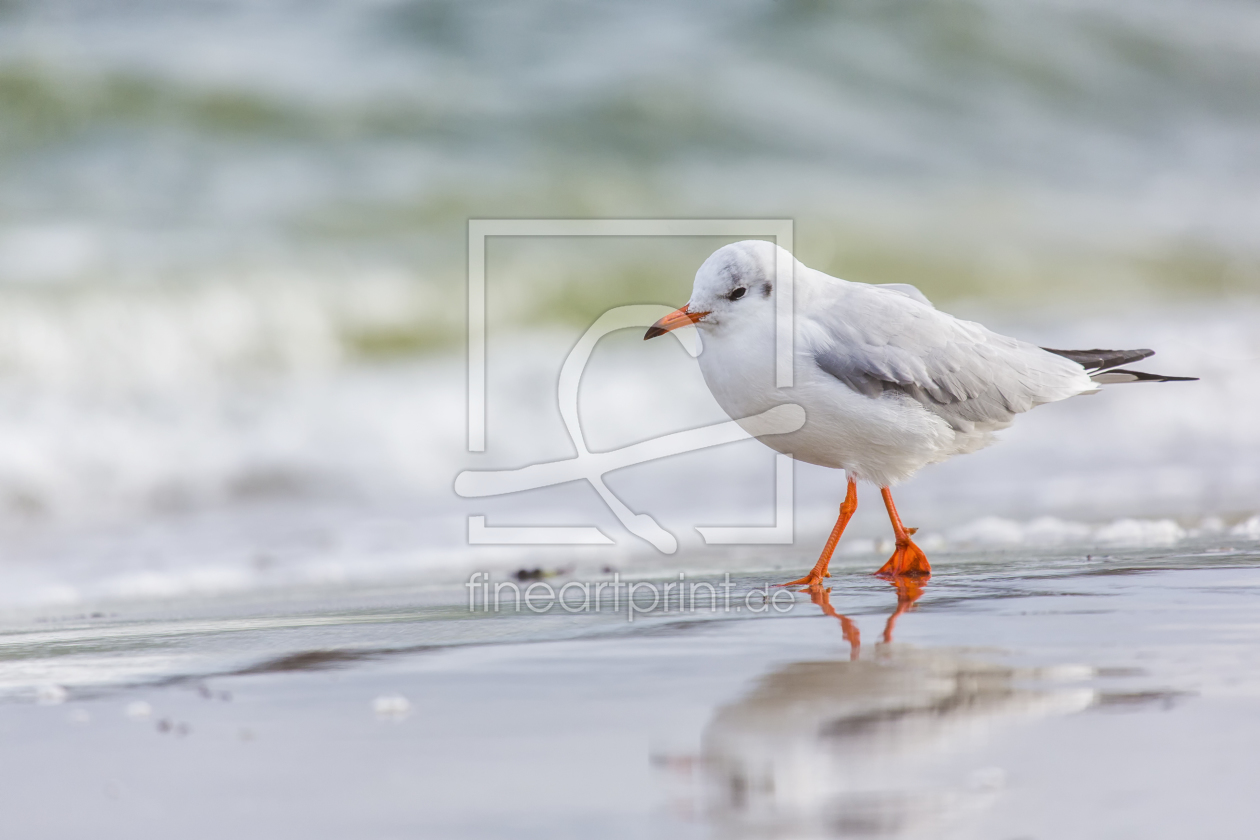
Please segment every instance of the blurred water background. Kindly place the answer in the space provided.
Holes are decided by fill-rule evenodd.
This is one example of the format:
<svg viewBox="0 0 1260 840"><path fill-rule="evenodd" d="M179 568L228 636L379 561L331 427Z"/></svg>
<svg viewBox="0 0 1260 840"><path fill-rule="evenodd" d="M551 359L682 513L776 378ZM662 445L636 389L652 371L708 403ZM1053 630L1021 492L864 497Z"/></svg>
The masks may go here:
<svg viewBox="0 0 1260 840"><path fill-rule="evenodd" d="M807 264L855 281L915 283L942 308L1053 347L1156 347L1152 371L1203 376L1201 383L1123 388L1033 412L996 448L926 471L902 492L902 511L944 556L952 545L1214 545L1260 538L1260 10L1235 0L1095 4L1063 0L943 2L480 3L404 0L345 2L3 2L0 15L0 605L14 607L397 579L451 579L478 564L553 566L586 562L641 569L810 564L843 490L841 475L798 468L796 547L738 552L703 550L693 525L770 524L772 456L751 442L626 470L608 479L632 508L653 514L683 542L671 559L626 534L585 484L471 502L452 493L457 471L571 456L555 404L555 378L567 350L597 315L616 304L685 302L696 267L723 240L492 240L489 249L489 450L478 457L465 452L464 317L467 219L514 217L738 217L795 219L797 255ZM623 333L603 342L583 384L584 425L593 448L608 448L723 418L679 347ZM619 543L609 549L468 549L467 514L498 524L595 524ZM869 564L886 529L872 497L860 511L847 551Z"/></svg>

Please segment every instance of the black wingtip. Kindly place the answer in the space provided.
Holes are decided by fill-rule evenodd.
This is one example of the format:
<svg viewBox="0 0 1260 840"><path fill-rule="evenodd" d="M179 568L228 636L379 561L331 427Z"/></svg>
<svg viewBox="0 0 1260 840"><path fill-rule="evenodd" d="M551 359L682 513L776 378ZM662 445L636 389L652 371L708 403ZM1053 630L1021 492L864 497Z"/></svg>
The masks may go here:
<svg viewBox="0 0 1260 840"><path fill-rule="evenodd" d="M1061 356L1077 363L1090 372L1100 371L1115 367L1119 365L1132 363L1154 355L1154 351L1150 349L1116 350L1099 349L1081 350L1064 350L1042 347L1046 351Z"/></svg>

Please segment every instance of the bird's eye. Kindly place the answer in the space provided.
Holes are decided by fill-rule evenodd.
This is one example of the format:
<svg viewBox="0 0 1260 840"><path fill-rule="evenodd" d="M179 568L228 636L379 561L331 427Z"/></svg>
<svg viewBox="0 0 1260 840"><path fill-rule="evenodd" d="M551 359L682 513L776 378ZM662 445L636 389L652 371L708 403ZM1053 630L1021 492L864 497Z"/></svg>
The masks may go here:
<svg viewBox="0 0 1260 840"><path fill-rule="evenodd" d="M743 297L747 291L745 287L738 287L731 291L728 297L731 301L737 300Z"/></svg>

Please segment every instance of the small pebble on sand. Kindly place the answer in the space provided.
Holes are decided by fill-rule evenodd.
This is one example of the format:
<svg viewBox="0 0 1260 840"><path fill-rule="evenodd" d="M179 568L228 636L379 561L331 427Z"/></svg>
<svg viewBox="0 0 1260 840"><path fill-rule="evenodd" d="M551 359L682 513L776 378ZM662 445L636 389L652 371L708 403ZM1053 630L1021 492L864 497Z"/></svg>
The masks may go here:
<svg viewBox="0 0 1260 840"><path fill-rule="evenodd" d="M144 720L151 716L153 710L150 704L144 701L134 701L127 704L124 711L127 717L133 720Z"/></svg>
<svg viewBox="0 0 1260 840"><path fill-rule="evenodd" d="M405 697L395 694L378 696L371 704L377 719L399 721L408 716L411 710L411 704Z"/></svg>

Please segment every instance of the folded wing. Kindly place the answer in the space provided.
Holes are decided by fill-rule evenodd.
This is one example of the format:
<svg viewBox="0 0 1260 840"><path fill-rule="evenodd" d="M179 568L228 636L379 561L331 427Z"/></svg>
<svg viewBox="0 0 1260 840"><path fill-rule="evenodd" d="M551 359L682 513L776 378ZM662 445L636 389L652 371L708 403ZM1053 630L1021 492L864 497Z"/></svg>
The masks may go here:
<svg viewBox="0 0 1260 840"><path fill-rule="evenodd" d="M962 432L1004 427L1017 414L1039 405L1093 390L1097 387L1078 361L993 332L976 323L959 320L899 291L827 278L833 281L816 287L818 299L809 301L808 327L802 331L817 367L853 390L875 399L891 391L909 396Z"/></svg>

